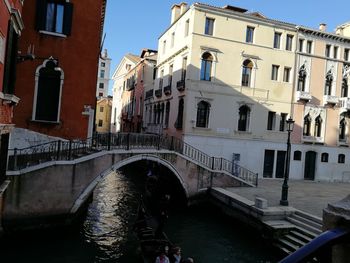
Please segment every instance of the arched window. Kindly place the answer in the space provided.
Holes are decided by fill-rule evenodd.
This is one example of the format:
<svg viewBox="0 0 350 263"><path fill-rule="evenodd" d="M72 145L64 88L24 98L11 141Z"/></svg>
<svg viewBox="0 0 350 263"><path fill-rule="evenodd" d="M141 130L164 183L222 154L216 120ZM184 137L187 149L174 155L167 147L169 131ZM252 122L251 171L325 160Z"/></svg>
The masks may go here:
<svg viewBox="0 0 350 263"><path fill-rule="evenodd" d="M341 93L341 97L348 97L348 79L345 75L345 77L343 77L342 82Z"/></svg>
<svg viewBox="0 0 350 263"><path fill-rule="evenodd" d="M326 76L325 84L325 88L324 95L330 95L332 94L332 90L333 76L331 72L329 70Z"/></svg>
<svg viewBox="0 0 350 263"><path fill-rule="evenodd" d="M328 162L329 154L327 153L322 153L321 156L321 162Z"/></svg>
<svg viewBox="0 0 350 263"><path fill-rule="evenodd" d="M297 90L300 91L305 91L305 87L307 74L305 67L305 65L302 65L299 70L298 75L298 83Z"/></svg>
<svg viewBox="0 0 350 263"><path fill-rule="evenodd" d="M319 117L316 117L315 121L314 134L315 137L321 137L322 125L322 120L321 116L317 116Z"/></svg>
<svg viewBox="0 0 350 263"><path fill-rule="evenodd" d="M177 119L175 123L175 127L178 129L182 129L183 125L183 119L184 103L184 99L182 98L179 99L178 110L178 114Z"/></svg>
<svg viewBox="0 0 350 263"><path fill-rule="evenodd" d="M301 159L301 155L302 155L301 151L294 151L294 153L293 160L297 160L300 161Z"/></svg>
<svg viewBox="0 0 350 263"><path fill-rule="evenodd" d="M239 108L239 112L238 129L240 131L248 131L249 129L250 112L250 108L248 106L244 105Z"/></svg>
<svg viewBox="0 0 350 263"><path fill-rule="evenodd" d="M213 57L209 52L205 52L202 56L201 71L200 79L202 80L209 81L211 80L211 75L212 67Z"/></svg>
<svg viewBox="0 0 350 263"><path fill-rule="evenodd" d="M345 163L345 155L343 154L339 154L338 157L338 163Z"/></svg>
<svg viewBox="0 0 350 263"><path fill-rule="evenodd" d="M311 127L311 118L309 114L307 114L304 118L303 134L305 136L309 136L311 135L310 131Z"/></svg>
<svg viewBox="0 0 350 263"><path fill-rule="evenodd" d="M42 121L55 122L59 122L60 113L61 99L62 88L64 76L63 71L59 68L56 60L50 59L45 61L43 65L39 66L36 72L36 85L34 102L33 109L33 120Z"/></svg>
<svg viewBox="0 0 350 263"><path fill-rule="evenodd" d="M170 101L168 101L166 102L165 113L165 127L168 127L169 123L170 106Z"/></svg>
<svg viewBox="0 0 350 263"><path fill-rule="evenodd" d="M210 105L209 103L204 101L200 101L197 105L197 114L196 127L200 127L207 128L208 126L209 121Z"/></svg>
<svg viewBox="0 0 350 263"><path fill-rule="evenodd" d="M252 75L253 63L251 60L248 59L243 62L242 75L242 86L250 87L251 85L251 79Z"/></svg>
<svg viewBox="0 0 350 263"><path fill-rule="evenodd" d="M346 141L346 120L344 115L343 114L340 118L339 129L339 141Z"/></svg>

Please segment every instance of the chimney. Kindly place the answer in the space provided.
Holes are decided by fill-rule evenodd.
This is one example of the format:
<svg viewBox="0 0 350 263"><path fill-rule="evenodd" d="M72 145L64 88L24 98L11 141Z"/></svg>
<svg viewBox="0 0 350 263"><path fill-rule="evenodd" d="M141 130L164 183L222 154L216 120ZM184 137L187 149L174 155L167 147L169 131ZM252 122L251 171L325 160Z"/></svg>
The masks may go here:
<svg viewBox="0 0 350 263"><path fill-rule="evenodd" d="M319 26L319 30L323 32L325 32L327 28L327 24L323 23L320 23Z"/></svg>
<svg viewBox="0 0 350 263"><path fill-rule="evenodd" d="M171 8L171 24L172 24L177 20L180 15L180 5L176 4L174 4Z"/></svg>
<svg viewBox="0 0 350 263"><path fill-rule="evenodd" d="M187 8L187 3L183 2L180 4L180 15L181 15L186 12Z"/></svg>

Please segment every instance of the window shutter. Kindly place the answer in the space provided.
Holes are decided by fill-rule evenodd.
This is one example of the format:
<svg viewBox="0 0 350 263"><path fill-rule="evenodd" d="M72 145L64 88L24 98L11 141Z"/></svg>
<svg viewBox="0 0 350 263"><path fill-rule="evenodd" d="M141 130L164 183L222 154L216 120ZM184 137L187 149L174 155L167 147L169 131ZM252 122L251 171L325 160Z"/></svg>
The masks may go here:
<svg viewBox="0 0 350 263"><path fill-rule="evenodd" d="M36 5L36 24L35 26L36 30L45 30L46 19L47 5L47 1L45 0L37 0Z"/></svg>
<svg viewBox="0 0 350 263"><path fill-rule="evenodd" d="M63 34L67 35L71 35L72 20L73 14L73 4L71 3L65 3L64 15L63 30Z"/></svg>

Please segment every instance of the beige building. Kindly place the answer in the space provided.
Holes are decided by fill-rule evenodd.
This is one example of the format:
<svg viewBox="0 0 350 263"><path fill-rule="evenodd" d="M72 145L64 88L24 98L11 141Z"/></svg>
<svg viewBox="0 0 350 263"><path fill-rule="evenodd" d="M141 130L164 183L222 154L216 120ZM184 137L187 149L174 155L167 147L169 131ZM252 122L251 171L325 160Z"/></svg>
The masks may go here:
<svg viewBox="0 0 350 263"><path fill-rule="evenodd" d="M96 132L105 133L110 131L111 127L110 128L111 120L112 99L111 95L107 97L103 98L103 97L97 99L96 114L96 121L95 126L96 124Z"/></svg>
<svg viewBox="0 0 350 263"><path fill-rule="evenodd" d="M153 125L158 125L165 133L179 137L190 144L213 156L220 156L232 160L264 177L282 177L284 168L287 136L285 120L290 116L295 68L295 54L297 46L297 29L295 25L269 19L258 13L250 13L244 9L231 6L217 7L196 3L188 7L183 3L172 7L171 26L159 37L158 46L157 77L155 84L155 94L153 102L148 106L147 117Z"/></svg>

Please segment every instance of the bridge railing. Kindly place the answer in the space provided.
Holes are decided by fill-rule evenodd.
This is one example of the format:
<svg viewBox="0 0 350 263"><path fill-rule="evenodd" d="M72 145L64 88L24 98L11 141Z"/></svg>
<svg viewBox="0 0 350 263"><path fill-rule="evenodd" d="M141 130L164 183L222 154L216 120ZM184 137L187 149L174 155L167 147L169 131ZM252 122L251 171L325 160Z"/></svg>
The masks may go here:
<svg viewBox="0 0 350 263"><path fill-rule="evenodd" d="M157 150L164 149L177 152L189 158L210 169L228 172L232 175L257 186L258 178L257 174L230 161L223 158L213 157L177 138L172 136L161 136L153 134L123 133L99 133L85 140L58 141L54 141L21 149L9 149L9 153L8 170L19 170L31 166L50 161L59 160L72 160L98 151L105 150L122 149L126 150L139 149L155 149Z"/></svg>

